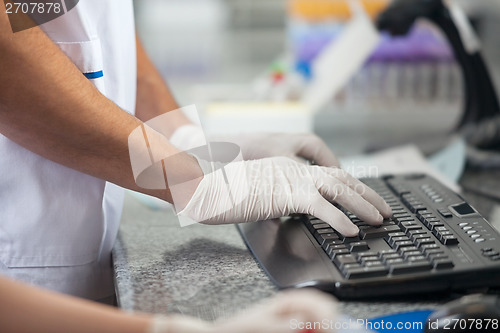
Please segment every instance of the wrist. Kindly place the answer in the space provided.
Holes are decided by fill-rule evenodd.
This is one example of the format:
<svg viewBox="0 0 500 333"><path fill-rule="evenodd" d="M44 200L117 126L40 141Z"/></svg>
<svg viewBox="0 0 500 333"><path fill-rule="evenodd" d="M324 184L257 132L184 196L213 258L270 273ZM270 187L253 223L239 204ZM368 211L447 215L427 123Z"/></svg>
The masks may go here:
<svg viewBox="0 0 500 333"><path fill-rule="evenodd" d="M191 200L199 185L202 181L204 177L204 173L197 158L190 154L184 153L180 153L178 158L165 162L165 172L167 180L170 185L169 188L170 202L174 205L175 211L179 212L183 210Z"/></svg>

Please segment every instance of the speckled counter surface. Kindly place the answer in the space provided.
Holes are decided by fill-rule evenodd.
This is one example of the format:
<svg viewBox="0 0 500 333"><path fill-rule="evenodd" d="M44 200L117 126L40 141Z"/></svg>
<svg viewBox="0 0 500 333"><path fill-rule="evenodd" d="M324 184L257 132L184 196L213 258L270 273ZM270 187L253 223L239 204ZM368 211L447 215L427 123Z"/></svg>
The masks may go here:
<svg viewBox="0 0 500 333"><path fill-rule="evenodd" d="M218 226L193 225L185 228L180 227L173 213L166 211L152 211L135 198L127 194L119 238L113 251L116 280L116 285L120 306L126 310L140 311L154 313L181 313L209 320L230 315L278 292L247 249L234 225ZM425 301L420 300L404 302L342 302L340 306L343 312L355 318L367 318L408 310L435 308L441 300Z"/></svg>
<svg viewBox="0 0 500 333"><path fill-rule="evenodd" d="M122 309L158 313L181 313L207 319L211 319L231 314L236 311L273 294L277 291L250 254L233 225L216 226L194 225L182 228L171 211L157 211L151 210L127 193L120 233L113 252L117 293Z"/></svg>

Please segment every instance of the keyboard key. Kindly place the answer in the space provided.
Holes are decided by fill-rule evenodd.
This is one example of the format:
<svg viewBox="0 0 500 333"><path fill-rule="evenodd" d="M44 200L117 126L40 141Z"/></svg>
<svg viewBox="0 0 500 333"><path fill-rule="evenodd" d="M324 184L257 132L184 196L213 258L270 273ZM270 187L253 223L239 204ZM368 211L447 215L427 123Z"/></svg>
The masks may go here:
<svg viewBox="0 0 500 333"><path fill-rule="evenodd" d="M396 242L393 247L394 249L398 250L404 247L406 247L413 246L413 242L409 241L404 241Z"/></svg>
<svg viewBox="0 0 500 333"><path fill-rule="evenodd" d="M409 273L425 271L432 269L432 267L430 263L426 261L420 261L416 262L412 262L396 264L390 266L390 273L394 275Z"/></svg>
<svg viewBox="0 0 500 333"><path fill-rule="evenodd" d="M408 217L394 218L394 219L398 224L402 224L400 223L411 221L415 221L415 218L410 216L406 216Z"/></svg>
<svg viewBox="0 0 500 333"><path fill-rule="evenodd" d="M377 253L372 251L367 251L369 252L363 252L357 253L358 258L365 257L377 256Z"/></svg>
<svg viewBox="0 0 500 333"><path fill-rule="evenodd" d="M397 242L405 241L409 241L409 238L407 236L404 236L400 237L390 237L388 242L391 247L394 247Z"/></svg>
<svg viewBox="0 0 500 333"><path fill-rule="evenodd" d="M447 255L443 253L436 253L431 255L430 256L429 254L428 259L432 261L442 259L449 259L448 255Z"/></svg>
<svg viewBox="0 0 500 333"><path fill-rule="evenodd" d="M452 232L450 231L444 231L439 233L437 233L436 236L438 239L444 238L442 237L446 236L451 236L449 235L453 236Z"/></svg>
<svg viewBox="0 0 500 333"><path fill-rule="evenodd" d="M393 226L397 224L393 221L386 219L386 221L385 219L381 225L380 225L381 227L388 226Z"/></svg>
<svg viewBox="0 0 500 333"><path fill-rule="evenodd" d="M338 255L334 257L333 261L336 266L342 271L343 265L348 264L352 264L357 263L357 261L353 254L344 254L342 255Z"/></svg>
<svg viewBox="0 0 500 333"><path fill-rule="evenodd" d="M410 217L410 214L405 211L401 211L403 212L395 213L393 211L393 217L395 218L399 218Z"/></svg>
<svg viewBox="0 0 500 333"><path fill-rule="evenodd" d="M432 261L432 263L435 269L441 269L450 268L454 267L454 266L453 262L449 259L443 258L439 258L441 259L436 259Z"/></svg>
<svg viewBox="0 0 500 333"><path fill-rule="evenodd" d="M450 245L454 245L459 244L459 242L457 238L455 236L451 235L446 235L448 236L442 236L444 237L440 238L441 243L448 246Z"/></svg>
<svg viewBox="0 0 500 333"><path fill-rule="evenodd" d="M438 250L442 252L438 244L434 243L435 244L425 244L420 247L420 250L425 252L426 253L433 250Z"/></svg>
<svg viewBox="0 0 500 333"><path fill-rule="evenodd" d="M397 253L392 253L394 254L389 254L385 256L382 257L382 261L387 262L389 260L395 259L399 259L402 257Z"/></svg>
<svg viewBox="0 0 500 333"><path fill-rule="evenodd" d="M409 202L408 207L412 213L416 213L421 210L426 210L427 208L423 203L419 201L414 201L416 202Z"/></svg>
<svg viewBox="0 0 500 333"><path fill-rule="evenodd" d="M375 261L379 261L379 257L375 255L373 256L364 256L360 258L361 262Z"/></svg>
<svg viewBox="0 0 500 333"><path fill-rule="evenodd" d="M393 237L399 237L406 236L406 234L402 232L392 232L394 233L389 233L388 236L392 238Z"/></svg>
<svg viewBox="0 0 500 333"><path fill-rule="evenodd" d="M347 279L364 278L383 276L387 275L387 269L383 266L374 266L370 267L364 267L344 270L344 275Z"/></svg>
<svg viewBox="0 0 500 333"><path fill-rule="evenodd" d="M402 201L413 201L417 199L412 193L408 193L410 194L406 194L402 195Z"/></svg>
<svg viewBox="0 0 500 333"><path fill-rule="evenodd" d="M419 251L406 251L408 252L404 252L403 257L406 260L408 260L409 257L413 257L420 256L418 257L422 256L422 253ZM424 258L425 260L425 257Z"/></svg>
<svg viewBox="0 0 500 333"><path fill-rule="evenodd" d="M421 229L418 229L414 230L409 230L407 233L407 234L410 238L415 235L423 234L427 234L427 231Z"/></svg>
<svg viewBox="0 0 500 333"><path fill-rule="evenodd" d="M360 241L360 240L359 236L351 237L347 237L343 235L339 235L340 240L344 242L345 243L356 242Z"/></svg>
<svg viewBox="0 0 500 333"><path fill-rule="evenodd" d="M414 242L415 242L419 239L427 238L429 237L426 233L424 234L418 234L411 236L411 240Z"/></svg>
<svg viewBox="0 0 500 333"><path fill-rule="evenodd" d="M424 253L427 258L427 259L432 260L432 259L440 256L444 256L447 257L442 250L438 249L434 249L424 252Z"/></svg>
<svg viewBox="0 0 500 333"><path fill-rule="evenodd" d="M327 252L334 246L339 245L344 245L342 244L344 243L337 239L338 240L328 240L323 243L322 246Z"/></svg>
<svg viewBox="0 0 500 333"><path fill-rule="evenodd" d="M436 217L432 217L430 218L426 218L424 222L424 224L435 222L440 222L442 221L438 218Z"/></svg>
<svg viewBox="0 0 500 333"><path fill-rule="evenodd" d="M358 221L352 221L353 223L359 227L364 226L368 226L370 225L366 222L362 221L356 222Z"/></svg>
<svg viewBox="0 0 500 333"><path fill-rule="evenodd" d="M351 263L349 264L344 264L342 269L344 272L347 269L349 269L362 268L361 264L357 263Z"/></svg>
<svg viewBox="0 0 500 333"><path fill-rule="evenodd" d="M432 221L428 222L425 224L428 229L432 231L436 228L444 226L444 224L439 220L437 221Z"/></svg>
<svg viewBox="0 0 500 333"><path fill-rule="evenodd" d="M421 211L417 214L417 218L422 222L423 222L427 219L435 218L435 216L434 214L427 211Z"/></svg>
<svg viewBox="0 0 500 333"><path fill-rule="evenodd" d="M407 247L403 247L399 249L399 253L402 255L403 255L407 252L414 251L419 251L419 249L415 246L409 246Z"/></svg>
<svg viewBox="0 0 500 333"><path fill-rule="evenodd" d="M316 231L317 234L321 234L334 233L334 230L331 228L326 228L317 230Z"/></svg>
<svg viewBox="0 0 500 333"><path fill-rule="evenodd" d="M385 265L390 267L391 265L395 265L404 263L404 260L401 258L396 258L392 259L389 259L384 261Z"/></svg>
<svg viewBox="0 0 500 333"><path fill-rule="evenodd" d="M366 251L370 249L367 243L365 242L351 242L353 243L349 243L349 248L351 252L357 252Z"/></svg>
<svg viewBox="0 0 500 333"><path fill-rule="evenodd" d="M427 261L426 257L420 254L421 255L410 256L406 259L408 262L412 262L423 261L427 262Z"/></svg>
<svg viewBox="0 0 500 333"><path fill-rule="evenodd" d="M406 195L411 193L409 189L405 185L399 184L394 184L388 183L389 186L393 192L400 196Z"/></svg>
<svg viewBox="0 0 500 333"><path fill-rule="evenodd" d="M382 257L388 255L395 254L398 252L392 249L389 250L383 250L379 252L379 256Z"/></svg>
<svg viewBox="0 0 500 333"><path fill-rule="evenodd" d="M496 251L492 250L484 252L483 251L483 255L489 257L491 257L499 255L500 253Z"/></svg>
<svg viewBox="0 0 500 333"><path fill-rule="evenodd" d="M395 225L391 225L389 226L373 227L365 229L361 229L359 235L360 238L364 240L365 239L369 239L382 238L386 237L389 233L398 231L402 230L397 226Z"/></svg>
<svg viewBox="0 0 500 333"><path fill-rule="evenodd" d="M347 246L345 244L341 243L342 244L329 244L327 247L327 248L330 252L332 250L347 249Z"/></svg>
<svg viewBox="0 0 500 333"><path fill-rule="evenodd" d="M415 241L415 245L418 247L421 247L422 245L429 244L433 244L436 242L430 237L426 238L418 239Z"/></svg>
<svg viewBox="0 0 500 333"><path fill-rule="evenodd" d="M376 261L370 261L364 262L362 263L364 267L382 266L383 266L383 263L379 260Z"/></svg>
<svg viewBox="0 0 500 333"><path fill-rule="evenodd" d="M345 249L334 249L330 250L328 254L329 254L330 258L334 259L339 256L346 255L350 254L350 251L348 249L344 248Z"/></svg>
<svg viewBox="0 0 500 333"><path fill-rule="evenodd" d="M312 227L313 230L317 230L322 229L330 228L332 227L328 224L323 222L324 223L313 224Z"/></svg>
<svg viewBox="0 0 500 333"><path fill-rule="evenodd" d="M337 239L338 241L338 234L337 236L331 229L331 232L319 233L318 232L314 233L314 236L317 241L322 246L325 240L326 239L333 239L331 240ZM328 230L326 229L321 229L324 230ZM335 237L336 236L336 239Z"/></svg>
<svg viewBox="0 0 500 333"><path fill-rule="evenodd" d="M337 234L333 233L327 233L323 234L315 234L315 238L322 247L325 243L330 243L337 240L340 244L341 243Z"/></svg>
<svg viewBox="0 0 500 333"><path fill-rule="evenodd" d="M422 229L422 227L419 223L413 222L402 222L400 226L402 230L406 233L411 230L415 230Z"/></svg>
<svg viewBox="0 0 500 333"><path fill-rule="evenodd" d="M397 223L397 224L401 224L403 222L409 221L413 221L415 220L414 217L410 216L406 216L402 217L393 217L393 221Z"/></svg>
<svg viewBox="0 0 500 333"><path fill-rule="evenodd" d="M453 215L449 210L445 208L440 208L442 209L438 209L439 215L440 213L443 217L447 218L449 218L453 217Z"/></svg>

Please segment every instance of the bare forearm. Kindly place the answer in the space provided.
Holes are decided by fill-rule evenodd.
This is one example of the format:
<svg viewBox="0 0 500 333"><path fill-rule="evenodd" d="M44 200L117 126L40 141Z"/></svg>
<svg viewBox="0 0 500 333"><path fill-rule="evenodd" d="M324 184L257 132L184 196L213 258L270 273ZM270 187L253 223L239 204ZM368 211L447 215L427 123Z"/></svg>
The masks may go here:
<svg viewBox="0 0 500 333"><path fill-rule="evenodd" d="M3 331L21 333L65 333L69 332L76 333L86 333L90 332L103 333L146 333L152 317L144 315L131 315L110 307L64 295L54 293L31 287L0 277L0 293L2 297L0 304L0 320Z"/></svg>
<svg viewBox="0 0 500 333"><path fill-rule="evenodd" d="M137 82L137 93L136 116L143 121L146 121L165 113L180 108L172 95L168 87L150 59L144 49L138 37L137 39L137 71L138 75ZM171 120L168 124L164 124L164 129L166 133L171 135L179 126L190 124L189 119L179 112L177 112L167 119Z"/></svg>
<svg viewBox="0 0 500 333"><path fill-rule="evenodd" d="M79 71L73 64L40 29L36 28L13 34L10 29L2 4L0 4L0 71L2 75L0 82L0 132L8 138L33 152L53 161L96 177L110 181L124 187L136 190L171 201L169 190L147 191L137 187L132 174L128 143L129 134L143 122L122 110L98 91ZM179 164L184 172L199 172L196 162L188 158L182 159L173 162L172 168ZM175 155L178 151L165 139L159 138L156 149L161 151L164 156Z"/></svg>

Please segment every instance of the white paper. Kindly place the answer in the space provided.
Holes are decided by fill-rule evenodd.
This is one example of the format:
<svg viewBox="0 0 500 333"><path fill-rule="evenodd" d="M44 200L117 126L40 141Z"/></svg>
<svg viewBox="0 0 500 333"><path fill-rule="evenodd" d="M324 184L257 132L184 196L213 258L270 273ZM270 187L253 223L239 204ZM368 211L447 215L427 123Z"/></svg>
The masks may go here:
<svg viewBox="0 0 500 333"><path fill-rule="evenodd" d="M429 163L437 170L438 170L445 176L450 180L457 183L462 175L465 168L466 160L466 145L465 141L461 138L457 138L446 147L428 158Z"/></svg>
<svg viewBox="0 0 500 333"><path fill-rule="evenodd" d="M415 145L407 145L393 148L392 148L368 155L364 155L344 158L340 160L342 168L357 178L366 177L378 177L391 174L418 173L425 173L435 178L446 186L456 192L460 192L460 187L454 181L449 179L431 165Z"/></svg>

